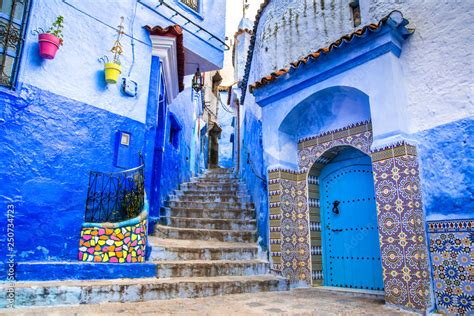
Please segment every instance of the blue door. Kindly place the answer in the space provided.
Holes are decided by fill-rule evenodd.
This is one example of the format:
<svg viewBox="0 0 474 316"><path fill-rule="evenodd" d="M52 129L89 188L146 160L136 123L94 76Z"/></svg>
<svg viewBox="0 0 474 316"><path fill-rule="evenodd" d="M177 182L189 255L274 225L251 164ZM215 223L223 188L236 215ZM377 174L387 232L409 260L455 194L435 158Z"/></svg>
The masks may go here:
<svg viewBox="0 0 474 316"><path fill-rule="evenodd" d="M383 286L377 218L371 159L366 155L355 149L344 149L321 171L320 178L321 212L323 233L323 249L324 285L329 286L374 290L382 290Z"/></svg>

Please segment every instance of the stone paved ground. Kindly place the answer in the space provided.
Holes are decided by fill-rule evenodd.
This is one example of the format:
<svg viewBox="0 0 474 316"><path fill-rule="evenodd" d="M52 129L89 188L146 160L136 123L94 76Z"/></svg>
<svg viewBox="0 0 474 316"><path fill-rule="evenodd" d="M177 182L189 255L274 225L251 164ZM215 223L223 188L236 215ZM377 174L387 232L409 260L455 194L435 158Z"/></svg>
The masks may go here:
<svg viewBox="0 0 474 316"><path fill-rule="evenodd" d="M254 294L239 294L216 297L189 299L181 299L162 301L152 301L140 303L118 303L45 308L26 309L11 311L6 315L26 315L30 316L57 315L75 315L79 316L102 315L197 315L201 316L206 315L302 315L414 315L392 308L386 307L380 299L357 297L347 294L322 291L317 289L299 289L287 292L265 292Z"/></svg>

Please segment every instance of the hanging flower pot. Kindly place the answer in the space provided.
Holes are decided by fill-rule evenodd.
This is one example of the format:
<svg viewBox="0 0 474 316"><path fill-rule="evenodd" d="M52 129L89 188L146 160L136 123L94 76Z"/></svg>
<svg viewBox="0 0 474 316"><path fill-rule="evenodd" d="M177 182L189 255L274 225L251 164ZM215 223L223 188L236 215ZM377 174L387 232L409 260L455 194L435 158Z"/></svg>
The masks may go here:
<svg viewBox="0 0 474 316"><path fill-rule="evenodd" d="M104 64L105 78L106 82L110 84L116 84L121 73L121 65L113 62L109 62Z"/></svg>
<svg viewBox="0 0 474 316"><path fill-rule="evenodd" d="M121 22L118 27L117 34L117 38L111 50L112 53L114 53L113 60L109 62L109 58L106 56L100 57L99 61L104 63L105 81L109 84L116 84L121 73L121 69L120 56L123 51L120 41L124 33L123 20L125 19L121 16Z"/></svg>
<svg viewBox="0 0 474 316"><path fill-rule="evenodd" d="M61 44L61 39L51 34L48 33L38 34L39 50L40 57L41 57L45 59L54 59L55 56Z"/></svg>
<svg viewBox="0 0 474 316"><path fill-rule="evenodd" d="M63 21L64 18L62 16L58 16L56 20L47 32L40 28L34 31L38 32L39 52L41 58L48 59L54 59L55 55L59 48L63 43L62 35Z"/></svg>

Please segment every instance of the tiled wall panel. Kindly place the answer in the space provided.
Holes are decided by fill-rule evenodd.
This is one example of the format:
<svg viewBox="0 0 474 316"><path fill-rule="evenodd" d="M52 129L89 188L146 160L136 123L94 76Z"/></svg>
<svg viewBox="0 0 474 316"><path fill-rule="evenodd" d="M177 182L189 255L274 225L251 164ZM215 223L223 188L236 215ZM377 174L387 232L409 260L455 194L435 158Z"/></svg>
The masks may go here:
<svg viewBox="0 0 474 316"><path fill-rule="evenodd" d="M430 244L430 253L433 272L434 293L436 302L437 310L446 314L453 315L474 315L474 237L473 233L474 227L474 220L451 220L449 221L441 221L429 222L428 225Z"/></svg>

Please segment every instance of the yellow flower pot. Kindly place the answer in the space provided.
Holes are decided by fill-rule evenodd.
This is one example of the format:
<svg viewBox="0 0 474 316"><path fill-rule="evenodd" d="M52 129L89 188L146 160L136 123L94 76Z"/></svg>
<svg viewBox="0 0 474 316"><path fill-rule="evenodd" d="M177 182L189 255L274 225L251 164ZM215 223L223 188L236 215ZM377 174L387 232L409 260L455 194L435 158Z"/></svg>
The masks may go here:
<svg viewBox="0 0 474 316"><path fill-rule="evenodd" d="M106 62L104 67L105 74L105 79L107 83L112 84L116 84L121 73L121 65L111 62L107 63Z"/></svg>

